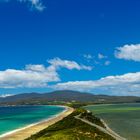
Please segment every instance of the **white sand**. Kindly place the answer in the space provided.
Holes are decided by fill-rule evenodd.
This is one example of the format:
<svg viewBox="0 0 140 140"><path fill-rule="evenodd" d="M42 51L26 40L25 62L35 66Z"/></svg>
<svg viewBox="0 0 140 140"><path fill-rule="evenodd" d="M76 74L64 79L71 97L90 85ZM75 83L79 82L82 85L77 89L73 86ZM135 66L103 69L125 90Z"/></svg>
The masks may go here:
<svg viewBox="0 0 140 140"><path fill-rule="evenodd" d="M57 122L61 120L65 117L72 113L74 110L74 109L69 107L65 107L66 109L62 112L61 113L50 118L46 120L36 123L32 124L20 129L16 129L16 130L6 133L0 136L0 140L23 140L40 131Z"/></svg>

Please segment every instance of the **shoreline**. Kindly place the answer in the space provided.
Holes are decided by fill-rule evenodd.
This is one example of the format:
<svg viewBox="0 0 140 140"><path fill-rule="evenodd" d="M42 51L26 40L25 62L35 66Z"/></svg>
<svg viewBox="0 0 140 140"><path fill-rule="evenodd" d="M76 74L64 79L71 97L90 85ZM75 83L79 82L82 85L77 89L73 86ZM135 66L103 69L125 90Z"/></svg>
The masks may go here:
<svg viewBox="0 0 140 140"><path fill-rule="evenodd" d="M106 130L114 135L119 139L117 140L125 140L127 139L121 136L116 132L112 130L104 120L100 118L101 121L105 127Z"/></svg>
<svg viewBox="0 0 140 140"><path fill-rule="evenodd" d="M52 125L61 120L65 117L72 113L74 110L75 109L65 106L58 105L58 106L63 107L66 109L60 113L56 115L54 115L51 117L47 119L41 120L40 122L34 123L29 125L15 130L5 133L0 136L0 140L23 140L29 137L34 134L35 134L40 131L46 128L51 125Z"/></svg>

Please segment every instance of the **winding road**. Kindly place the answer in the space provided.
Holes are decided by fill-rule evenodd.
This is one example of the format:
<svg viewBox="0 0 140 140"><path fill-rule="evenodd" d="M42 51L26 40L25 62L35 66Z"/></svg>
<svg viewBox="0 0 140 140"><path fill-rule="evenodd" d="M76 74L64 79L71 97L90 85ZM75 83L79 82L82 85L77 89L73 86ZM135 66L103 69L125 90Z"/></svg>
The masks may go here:
<svg viewBox="0 0 140 140"><path fill-rule="evenodd" d="M120 136L113 131L107 127L108 128L104 128L89 121L84 119L80 118L80 115L74 117L79 120L80 120L85 123L94 127L95 127L104 133L105 133L113 137L114 139L119 140L126 140L126 139Z"/></svg>

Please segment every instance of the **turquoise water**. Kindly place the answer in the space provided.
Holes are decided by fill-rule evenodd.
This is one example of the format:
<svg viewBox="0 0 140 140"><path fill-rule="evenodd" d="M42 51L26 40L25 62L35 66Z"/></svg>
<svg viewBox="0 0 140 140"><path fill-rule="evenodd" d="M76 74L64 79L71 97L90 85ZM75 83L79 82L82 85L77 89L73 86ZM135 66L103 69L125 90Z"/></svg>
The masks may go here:
<svg viewBox="0 0 140 140"><path fill-rule="evenodd" d="M96 105L84 107L87 109L92 111L93 113L94 114L100 118L104 119L107 124L108 124L110 128L122 136L126 138L128 139L126 140L140 140L140 104L138 103L133 103L129 104L116 104L100 105Z"/></svg>
<svg viewBox="0 0 140 140"><path fill-rule="evenodd" d="M0 135L5 133L8 132L13 131L13 130L21 128L31 124L36 123L42 120L47 119L51 117L60 113L66 109L64 107L56 106L16 106L14 107L0 107Z"/></svg>

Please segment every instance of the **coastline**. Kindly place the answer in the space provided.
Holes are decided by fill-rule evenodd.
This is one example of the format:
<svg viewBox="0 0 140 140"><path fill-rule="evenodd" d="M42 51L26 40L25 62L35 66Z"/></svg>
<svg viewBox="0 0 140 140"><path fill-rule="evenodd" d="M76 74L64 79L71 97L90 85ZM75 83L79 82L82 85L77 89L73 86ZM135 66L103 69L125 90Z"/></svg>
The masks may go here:
<svg viewBox="0 0 140 140"><path fill-rule="evenodd" d="M29 137L34 134L35 134L40 131L46 128L51 125L52 125L57 122L61 120L65 117L72 113L74 110L75 109L65 106L60 106L65 108L65 110L64 111L56 115L52 116L52 117L41 121L33 124L31 124L22 128L17 129L6 133L1 135L0 138L0 140L23 140Z"/></svg>
<svg viewBox="0 0 140 140"><path fill-rule="evenodd" d="M118 140L125 140L127 139L121 136L110 128L106 122L102 119L100 119L103 124L104 125L106 130L112 134L115 135Z"/></svg>

